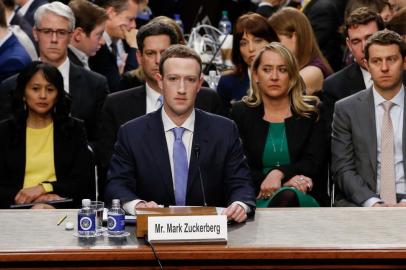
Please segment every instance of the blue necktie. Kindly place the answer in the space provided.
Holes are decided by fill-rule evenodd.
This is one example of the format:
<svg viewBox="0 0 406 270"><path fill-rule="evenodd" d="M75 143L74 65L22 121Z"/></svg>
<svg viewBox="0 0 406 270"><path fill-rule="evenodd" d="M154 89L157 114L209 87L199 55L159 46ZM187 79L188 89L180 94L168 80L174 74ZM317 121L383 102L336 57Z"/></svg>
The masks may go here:
<svg viewBox="0 0 406 270"><path fill-rule="evenodd" d="M187 182L188 178L188 165L186 149L182 141L182 137L185 129L180 127L181 128L176 128L172 129L173 133L174 133L175 139L173 146L173 155L175 186L175 195L176 205L185 205L186 195Z"/></svg>
<svg viewBox="0 0 406 270"><path fill-rule="evenodd" d="M160 96L159 97L157 101L159 109L160 108L162 107L164 101L163 100L163 96L162 95Z"/></svg>

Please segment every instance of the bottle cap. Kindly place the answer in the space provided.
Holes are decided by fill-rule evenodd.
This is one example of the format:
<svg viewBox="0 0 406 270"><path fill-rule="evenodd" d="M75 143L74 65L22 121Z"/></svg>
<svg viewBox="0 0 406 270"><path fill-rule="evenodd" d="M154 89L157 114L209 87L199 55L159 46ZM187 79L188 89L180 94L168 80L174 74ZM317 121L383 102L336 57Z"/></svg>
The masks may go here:
<svg viewBox="0 0 406 270"><path fill-rule="evenodd" d="M180 14L174 14L174 18L175 20L179 20L180 18Z"/></svg>
<svg viewBox="0 0 406 270"><path fill-rule="evenodd" d="M222 16L228 16L228 11L224 10L223 12L222 10Z"/></svg>
<svg viewBox="0 0 406 270"><path fill-rule="evenodd" d="M91 202L90 199L82 199L82 206L85 207L90 207Z"/></svg>

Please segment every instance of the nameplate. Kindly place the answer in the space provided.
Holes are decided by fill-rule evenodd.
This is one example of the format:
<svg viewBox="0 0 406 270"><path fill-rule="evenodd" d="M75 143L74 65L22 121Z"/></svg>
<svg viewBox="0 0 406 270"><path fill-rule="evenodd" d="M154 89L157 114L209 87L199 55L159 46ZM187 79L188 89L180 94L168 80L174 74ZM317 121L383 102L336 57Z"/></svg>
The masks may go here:
<svg viewBox="0 0 406 270"><path fill-rule="evenodd" d="M148 217L148 240L153 243L189 243L193 242L198 243L227 243L227 217L224 215L211 215L209 216L166 216Z"/></svg>

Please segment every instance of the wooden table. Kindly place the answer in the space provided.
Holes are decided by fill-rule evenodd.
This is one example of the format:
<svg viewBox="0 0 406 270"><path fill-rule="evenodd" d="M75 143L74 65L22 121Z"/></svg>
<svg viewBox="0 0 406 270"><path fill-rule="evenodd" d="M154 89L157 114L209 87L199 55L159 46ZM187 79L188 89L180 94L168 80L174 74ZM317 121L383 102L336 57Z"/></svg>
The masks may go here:
<svg viewBox="0 0 406 270"><path fill-rule="evenodd" d="M187 269L300 269L381 269L406 268L406 208L292 208L290 209L272 209L258 210L254 219L244 224L229 226L229 239L227 245L157 245L156 249L165 269L177 269L183 267ZM66 221L76 222L76 210L0 210L0 269L40 269L44 268L67 269L78 267L82 269L131 269L135 267L145 269L157 268L157 264L150 247L144 244L143 240L134 237L134 226L127 226L127 230L132 232L131 236L121 240L101 236L92 242L82 241L72 235L73 231L66 231L64 226ZM55 225L63 214L68 214L68 218L59 226Z"/></svg>

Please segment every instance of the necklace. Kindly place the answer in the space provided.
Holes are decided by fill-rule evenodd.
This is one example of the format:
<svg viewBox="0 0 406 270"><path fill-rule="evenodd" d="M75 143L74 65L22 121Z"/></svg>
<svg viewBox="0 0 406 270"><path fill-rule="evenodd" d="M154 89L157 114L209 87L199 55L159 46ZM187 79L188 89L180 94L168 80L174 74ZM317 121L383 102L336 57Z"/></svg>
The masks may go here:
<svg viewBox="0 0 406 270"><path fill-rule="evenodd" d="M269 133L270 139L271 139L271 143L273 148L273 152L276 154L277 152L282 153L283 151L283 146L286 134L285 132L285 128L284 127L282 133L282 137L279 147L279 151L277 151L277 146L275 144L274 140L272 136L272 132ZM276 166L279 167L280 165L280 163L278 159L277 162Z"/></svg>

